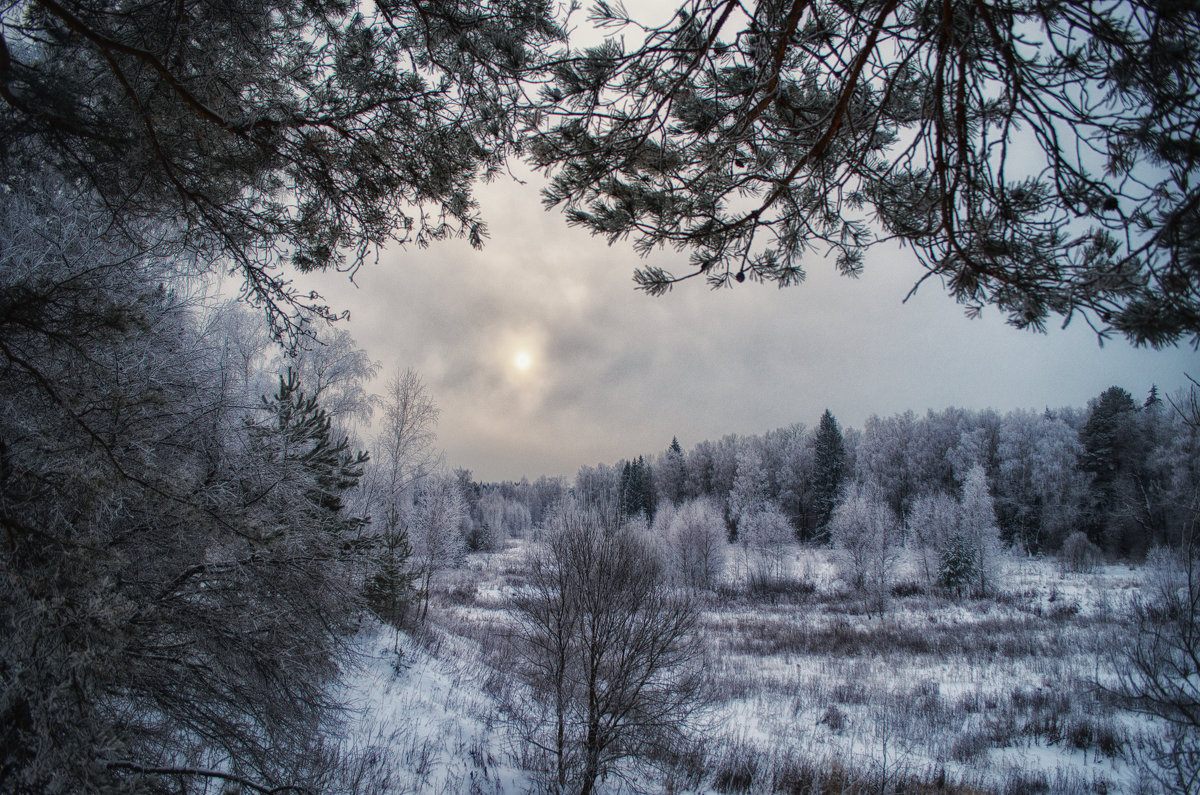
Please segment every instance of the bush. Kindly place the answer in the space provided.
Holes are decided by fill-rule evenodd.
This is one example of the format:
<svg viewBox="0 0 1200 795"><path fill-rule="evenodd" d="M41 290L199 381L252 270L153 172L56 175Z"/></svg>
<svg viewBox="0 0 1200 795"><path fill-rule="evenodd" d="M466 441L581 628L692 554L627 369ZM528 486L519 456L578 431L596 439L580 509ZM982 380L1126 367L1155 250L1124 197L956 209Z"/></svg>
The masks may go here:
<svg viewBox="0 0 1200 795"><path fill-rule="evenodd" d="M923 595L925 594L925 588L919 583L911 580L894 584L891 589L891 594L895 597L900 598Z"/></svg>
<svg viewBox="0 0 1200 795"><path fill-rule="evenodd" d="M1075 531L1064 541L1060 553L1060 564L1064 570L1079 573L1091 572L1101 561L1101 550L1081 531Z"/></svg>
<svg viewBox="0 0 1200 795"><path fill-rule="evenodd" d="M846 726L846 715L834 705L830 705L827 709L818 723L820 725L826 725L833 733L840 733Z"/></svg>

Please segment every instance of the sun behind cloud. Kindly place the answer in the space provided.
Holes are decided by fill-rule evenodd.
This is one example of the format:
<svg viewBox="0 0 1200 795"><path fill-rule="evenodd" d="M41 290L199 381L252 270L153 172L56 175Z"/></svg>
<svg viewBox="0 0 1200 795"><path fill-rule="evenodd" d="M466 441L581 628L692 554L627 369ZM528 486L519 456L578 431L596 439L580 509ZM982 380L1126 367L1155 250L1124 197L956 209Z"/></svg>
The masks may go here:
<svg viewBox="0 0 1200 795"><path fill-rule="evenodd" d="M520 371L524 372L529 370L533 363L531 355L527 351L522 351L517 353L514 359L514 366Z"/></svg>

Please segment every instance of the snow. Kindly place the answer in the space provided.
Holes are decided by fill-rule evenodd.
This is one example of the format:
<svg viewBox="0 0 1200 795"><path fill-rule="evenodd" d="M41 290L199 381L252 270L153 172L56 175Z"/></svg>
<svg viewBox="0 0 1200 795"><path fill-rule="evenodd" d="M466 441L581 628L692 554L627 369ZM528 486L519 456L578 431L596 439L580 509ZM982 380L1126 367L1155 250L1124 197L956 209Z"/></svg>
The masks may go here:
<svg viewBox="0 0 1200 795"><path fill-rule="evenodd" d="M812 594L755 600L738 591L744 571L731 565L718 592L705 597L701 629L711 641L708 668L716 694L713 728L705 738L706 778L690 789L671 779L673 791L712 792L714 764L752 755L762 768L798 758L888 777L913 775L926 780L943 773L952 781L990 789L1048 788L1054 792L1141 793L1138 752L1160 727L1100 699L1087 682L1106 675L1103 637L1116 631L1145 578L1145 569L1106 565L1086 574L1063 572L1053 560L1008 557L1000 574L1001 593L994 598L953 600L933 593L891 598L886 615L865 615L840 578L828 550L795 547L786 559L790 578L815 586ZM354 746L386 748L398 792L522 793L536 790L532 777L518 765L520 746L507 732L485 687L490 668L478 642L507 621L506 605L521 579L519 546L500 553L471 555L462 570L445 573L423 643L401 634L397 656L393 631L375 625L358 639L364 662L345 683L357 707L350 733ZM895 581L921 582L919 559L908 553L898 562ZM1075 742L1075 730L1086 737L1111 736L1115 750L1094 739ZM665 782L640 782L648 792L666 788ZM749 791L767 791L762 778Z"/></svg>
<svg viewBox="0 0 1200 795"><path fill-rule="evenodd" d="M511 762L512 743L494 719L494 704L479 686L484 677L479 662L467 654L445 654L436 656L406 633L397 637L392 629L374 623L357 638L359 664L344 682L345 696L351 708L346 741L352 748L384 750L393 792L448 793L518 793L532 790L526 775Z"/></svg>

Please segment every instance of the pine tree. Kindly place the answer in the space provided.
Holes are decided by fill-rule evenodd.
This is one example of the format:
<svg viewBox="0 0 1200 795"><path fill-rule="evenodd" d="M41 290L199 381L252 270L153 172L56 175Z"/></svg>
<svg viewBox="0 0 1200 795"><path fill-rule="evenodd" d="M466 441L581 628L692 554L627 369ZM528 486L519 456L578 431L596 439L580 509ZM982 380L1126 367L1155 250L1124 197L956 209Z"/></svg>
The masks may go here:
<svg viewBox="0 0 1200 795"><path fill-rule="evenodd" d="M35 1L6 6L0 50L4 73L0 119L6 186L32 172L53 173L99 195L111 218L103 225L133 236L143 229L180 229L180 243L241 272L244 290L264 302L276 321L295 327L303 324L297 304L327 316L330 309L295 290L279 269L285 258L303 271L358 265L376 247L392 239L422 245L460 233L479 247L485 231L470 192L475 177L498 168L513 146L524 95L518 80L560 33L544 3L346 3L339 0L282 0L270 3L170 2L91 0Z"/></svg>
<svg viewBox="0 0 1200 795"><path fill-rule="evenodd" d="M376 570L368 577L364 592L367 605L379 619L399 629L406 618L417 573L408 566L413 551L407 531L395 506L389 505L384 518L384 529ZM399 637L397 633L396 645Z"/></svg>
<svg viewBox="0 0 1200 795"><path fill-rule="evenodd" d="M1106 390L1093 405L1088 419L1080 433L1080 439L1086 449L1083 461L1084 468L1095 476L1095 486L1101 490L1106 490L1116 478L1123 467L1131 442L1129 435L1130 426L1129 421L1138 408L1130 394L1120 387L1114 386Z"/></svg>
<svg viewBox="0 0 1200 795"><path fill-rule="evenodd" d="M836 506L844 477L845 459L843 437L837 421L827 408L820 420L814 442L816 460L813 481L813 509L815 523L818 535L825 535L829 521Z"/></svg>
<svg viewBox="0 0 1200 795"><path fill-rule="evenodd" d="M684 454L676 436L674 437L664 456L656 477L657 493L661 500L678 503L683 499L685 474Z"/></svg>
<svg viewBox="0 0 1200 795"><path fill-rule="evenodd" d="M618 495L622 514L627 517L644 516L648 521L652 519L654 510L653 501L652 472L642 455L638 458L624 463L620 475Z"/></svg>
<svg viewBox="0 0 1200 795"><path fill-rule="evenodd" d="M1090 520L1085 529L1092 542L1116 552L1126 552L1134 539L1128 538L1117 510L1122 500L1122 492L1129 491L1141 465L1145 450L1139 439L1137 424L1138 406L1126 389L1114 386L1106 390L1091 406L1091 412L1079 435L1084 451L1081 463L1084 470L1092 474L1092 507Z"/></svg>
<svg viewBox="0 0 1200 795"><path fill-rule="evenodd" d="M1200 116L1200 60L1183 54L1200 51L1200 21L1193 2L1130 0L1110 3L904 2L686 0L657 27L634 21L622 3L597 2L594 15L611 33L606 43L557 62L544 96L555 106L548 127L527 147L533 163L553 176L545 200L564 209L572 223L614 240L630 237L643 254L665 245L691 253L674 272L656 264L637 269L634 280L650 294L662 294L690 277L721 287L752 280L798 285L815 247L847 276L861 273L867 247L899 239L972 312L993 304L1017 327L1043 329L1056 314L1124 334L1134 343L1159 346L1200 339L1200 272L1194 267L1200 223L1200 167L1194 121ZM638 44L626 50L621 29L626 26Z"/></svg>
<svg viewBox="0 0 1200 795"><path fill-rule="evenodd" d="M347 438L333 438L331 420L314 397L308 397L301 391L298 375L290 367L284 376L280 376L278 392L270 398L262 397L264 410L271 419L267 424L247 420L249 437L277 464L284 482L290 481L305 498L302 508L315 525L351 543L355 532L366 523L362 517L344 515L342 494L355 486L369 457L365 452L351 453Z"/></svg>

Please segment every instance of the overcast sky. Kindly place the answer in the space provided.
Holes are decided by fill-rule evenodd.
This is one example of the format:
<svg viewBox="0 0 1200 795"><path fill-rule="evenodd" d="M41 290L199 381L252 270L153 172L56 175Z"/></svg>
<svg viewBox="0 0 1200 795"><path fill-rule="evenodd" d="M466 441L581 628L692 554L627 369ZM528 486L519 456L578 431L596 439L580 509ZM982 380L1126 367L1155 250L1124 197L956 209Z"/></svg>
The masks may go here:
<svg viewBox="0 0 1200 795"><path fill-rule="evenodd" d="M572 474L581 466L658 453L677 435L684 448L730 433L755 434L796 422L812 427L827 406L843 425L861 426L866 417L955 406L979 410L1081 406L1112 384L1121 385L1140 400L1153 382L1169 393L1185 384L1184 371L1200 377L1200 356L1187 347L1161 352L1133 348L1117 338L1099 347L1094 334L1081 320L1043 335L1011 329L994 309L973 321L931 280L906 304L901 302L921 272L908 252L871 250L861 279L839 277L830 261L813 258L805 284L783 290L753 282L714 292L700 281L687 282L665 297L651 298L635 290L631 276L639 258L628 243L609 246L542 208L536 182L523 185L504 180L479 190L491 237L481 252L458 240L423 249L388 250L358 273L356 286L334 273L297 281L321 291L333 306L350 310L349 331L386 370L411 366L419 371L442 411L438 434L449 466L470 468L477 479L494 480ZM649 260L667 266L681 263L683 255L663 250ZM522 352L530 358L527 371L516 364Z"/></svg>

